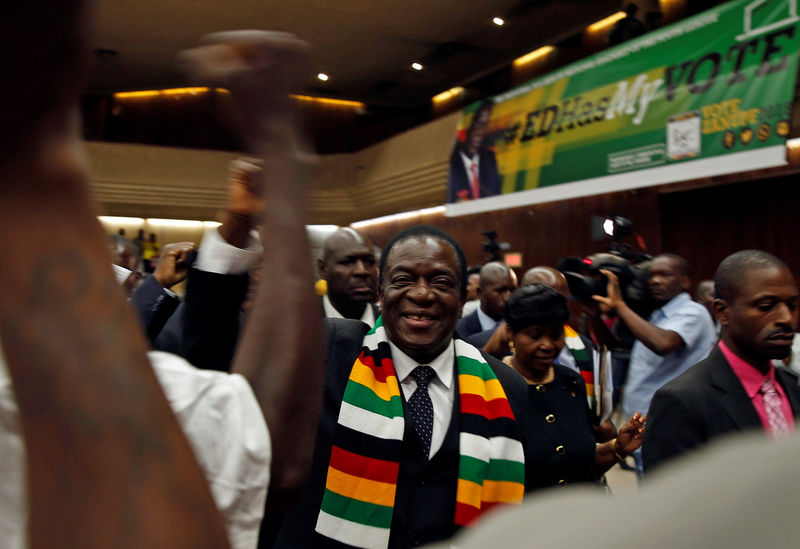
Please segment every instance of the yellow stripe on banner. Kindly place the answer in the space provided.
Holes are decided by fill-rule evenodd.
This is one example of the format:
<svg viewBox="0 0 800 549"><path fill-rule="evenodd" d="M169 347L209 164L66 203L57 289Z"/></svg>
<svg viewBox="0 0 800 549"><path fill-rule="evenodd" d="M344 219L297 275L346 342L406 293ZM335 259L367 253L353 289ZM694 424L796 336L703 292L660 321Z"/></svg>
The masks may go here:
<svg viewBox="0 0 800 549"><path fill-rule="evenodd" d="M481 507L482 495L483 490L480 484L464 479L458 479L457 490L457 502L465 504L479 509Z"/></svg>
<svg viewBox="0 0 800 549"><path fill-rule="evenodd" d="M589 397L594 397L595 395L594 384L586 383L585 384L586 392Z"/></svg>
<svg viewBox="0 0 800 549"><path fill-rule="evenodd" d="M517 482L484 480L482 499L487 502L510 503L517 503L522 501L524 494L524 484Z"/></svg>
<svg viewBox="0 0 800 549"><path fill-rule="evenodd" d="M326 484L326 488L340 495L368 503L390 507L393 507L395 497L396 485L394 484L371 480L351 475L338 470L329 466Z"/></svg>
<svg viewBox="0 0 800 549"><path fill-rule="evenodd" d="M483 396L485 400L489 401L499 398L507 398L498 379L494 379L485 381L478 377L473 375L464 374L459 376L459 391L463 394L473 394Z"/></svg>
<svg viewBox="0 0 800 549"><path fill-rule="evenodd" d="M376 379L372 370L357 358L350 375L350 379L372 390L377 396L383 400L388 401L394 396L399 396L399 386L397 382L396 376L388 376L386 382L380 382Z"/></svg>
<svg viewBox="0 0 800 549"><path fill-rule="evenodd" d="M568 337L579 337L578 333L571 327L570 326L565 324L564 327L565 336Z"/></svg>

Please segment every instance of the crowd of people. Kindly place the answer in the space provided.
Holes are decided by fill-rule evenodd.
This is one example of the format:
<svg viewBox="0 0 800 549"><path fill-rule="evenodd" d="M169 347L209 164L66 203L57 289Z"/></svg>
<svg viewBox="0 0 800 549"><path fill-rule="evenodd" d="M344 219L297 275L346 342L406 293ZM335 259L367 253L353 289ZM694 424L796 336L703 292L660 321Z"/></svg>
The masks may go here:
<svg viewBox="0 0 800 549"><path fill-rule="evenodd" d="M0 537L11 547L332 547L405 548L446 541L468 526L480 537L484 513L500 506L549 497L546 488L573 485L607 493L603 473L632 455L644 476L726 434L755 429L775 440L791 436L800 407L798 376L779 363L790 355L797 318L798 288L786 264L766 251L744 250L731 253L716 270L711 311L689 297L689 266L683 258L664 253L652 259L647 276L652 309L646 316L628 304L612 269L599 271L605 288L581 306L587 322L570 325L570 289L564 274L553 266L537 266L519 276L501 261L470 269L460 243L438 228L418 225L399 232L377 253L368 236L346 227L328 237L317 266L327 294L316 296L304 226L304 186L310 161L289 106L288 90L306 63L304 44L283 33L240 31L213 35L180 59L197 79L230 90L251 156L232 163L223 223L200 242L165 244L151 275L135 281L139 257L119 239L103 239L90 196L74 116L85 66L87 9L83 2L67 2L55 13L34 3L23 10L40 33L3 24L2 44L15 53L8 70L31 89L9 100L21 108L3 114L0 225L18 236L2 245L13 263L0 271L5 294L0 306L0 453L3 457L0 503ZM634 336L619 404L625 415L618 428L610 419L615 405L615 336L621 324ZM604 494L603 503L576 508L568 520L577 525L613 501ZM185 277L188 287L181 301L169 289ZM474 311L462 317L470 283L474 291ZM543 540L558 525L539 522ZM34 209L50 221L45 227L29 215Z"/></svg>

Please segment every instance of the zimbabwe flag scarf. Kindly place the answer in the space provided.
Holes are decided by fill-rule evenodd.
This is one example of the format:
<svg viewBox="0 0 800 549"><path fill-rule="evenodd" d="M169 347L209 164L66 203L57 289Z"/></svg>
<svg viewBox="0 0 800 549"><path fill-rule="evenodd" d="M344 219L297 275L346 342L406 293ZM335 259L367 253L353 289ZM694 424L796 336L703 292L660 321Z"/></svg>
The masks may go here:
<svg viewBox="0 0 800 549"><path fill-rule="evenodd" d="M364 338L362 351L353 366L346 386L335 432L325 489L315 531L325 536L356 547L382 549L388 547L394 502L404 430L402 398L385 330L379 317L375 327ZM460 401L459 465L454 523L467 526L483 512L499 503L521 503L524 492L524 455L520 440L506 436L508 429L502 429L502 424L515 419L501 384L478 350L461 340L455 340L456 371Z"/></svg>

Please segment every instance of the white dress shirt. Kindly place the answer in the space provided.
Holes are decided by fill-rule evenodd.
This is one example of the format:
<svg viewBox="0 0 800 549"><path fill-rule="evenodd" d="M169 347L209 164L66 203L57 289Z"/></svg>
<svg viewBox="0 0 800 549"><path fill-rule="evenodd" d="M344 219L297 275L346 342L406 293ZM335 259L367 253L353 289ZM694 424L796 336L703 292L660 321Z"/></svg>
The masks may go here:
<svg viewBox="0 0 800 549"><path fill-rule="evenodd" d="M443 444L452 417L455 393L454 372L454 364L455 356L454 345L451 339L450 343L442 353L429 363L421 364L408 356L390 341L389 343L392 354L392 358L399 383L406 402L412 396L417 387L416 382L411 373L418 365L428 365L434 369L436 376L429 382L428 391L432 401L434 410L434 419L429 458L433 457Z"/></svg>
<svg viewBox="0 0 800 549"><path fill-rule="evenodd" d="M326 318L344 318L338 310L333 305L327 295L323 295L323 304L324 314ZM375 326L375 318L371 304L366 303L364 312L360 320L368 325L372 328Z"/></svg>

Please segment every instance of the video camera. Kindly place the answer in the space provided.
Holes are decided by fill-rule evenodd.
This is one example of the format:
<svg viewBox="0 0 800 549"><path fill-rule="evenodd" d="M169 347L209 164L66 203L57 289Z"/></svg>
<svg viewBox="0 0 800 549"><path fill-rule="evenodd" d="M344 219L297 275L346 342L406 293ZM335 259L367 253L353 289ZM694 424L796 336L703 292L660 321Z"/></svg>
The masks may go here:
<svg viewBox="0 0 800 549"><path fill-rule="evenodd" d="M635 251L630 245L621 243L620 239L631 234L633 230L632 222L624 218L616 216L612 217L593 219L593 236L597 241L596 225L604 226L605 233L601 238L609 236L613 239L609 244L609 251L593 254L584 258L564 258L559 263L559 269L566 277L572 296L579 302L594 303L593 295L606 296L608 279L599 270L608 270L618 277L622 296L627 305L640 315L646 317L653 309L648 283L650 266L652 259L650 255Z"/></svg>

